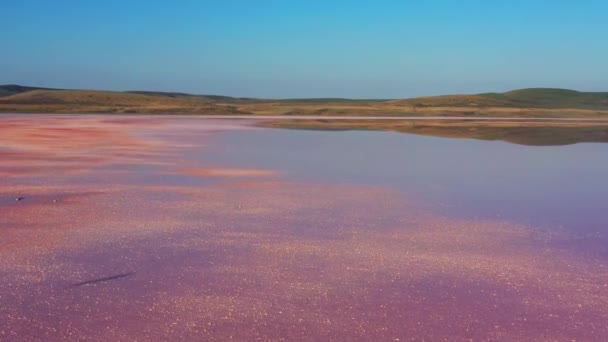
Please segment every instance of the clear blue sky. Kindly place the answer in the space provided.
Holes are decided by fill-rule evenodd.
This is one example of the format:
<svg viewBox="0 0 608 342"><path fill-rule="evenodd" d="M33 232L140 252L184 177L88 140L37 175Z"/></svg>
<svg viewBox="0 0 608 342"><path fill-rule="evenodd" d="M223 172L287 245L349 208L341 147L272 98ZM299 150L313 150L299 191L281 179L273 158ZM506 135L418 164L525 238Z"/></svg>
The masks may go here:
<svg viewBox="0 0 608 342"><path fill-rule="evenodd" d="M608 1L604 0L442 0L429 1L351 0L217 0L213 1L97 0L3 0L0 4L0 82L55 87L125 90L156 90L261 97L325 97L392 98L451 93L469 93L506 90L525 87L559 87L593 91L608 90Z"/></svg>

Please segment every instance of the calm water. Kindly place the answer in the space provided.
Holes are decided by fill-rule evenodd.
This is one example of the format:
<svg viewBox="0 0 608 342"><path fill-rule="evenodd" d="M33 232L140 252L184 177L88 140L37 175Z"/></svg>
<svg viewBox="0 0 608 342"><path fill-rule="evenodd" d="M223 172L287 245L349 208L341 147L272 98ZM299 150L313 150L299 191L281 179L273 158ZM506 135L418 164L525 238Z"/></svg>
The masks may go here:
<svg viewBox="0 0 608 342"><path fill-rule="evenodd" d="M554 147L529 147L500 142L435 138L386 132L321 132L254 128L252 122L172 117L0 115L0 341L86 341L315 340L392 341L400 340L511 341L568 340L603 341L608 333L608 221L605 216L608 200L608 144L588 144Z"/></svg>
<svg viewBox="0 0 608 342"><path fill-rule="evenodd" d="M564 229L583 234L608 234L608 144L588 143L564 146L524 146L504 142L430 137L398 133L357 131L339 132L307 131L263 129L254 131L226 132L220 135L211 155L206 150L204 160L237 166L251 166L282 170L289 177L306 180L376 185L398 190L407 195L422 199L435 209L454 215L487 218L502 218L548 229Z"/></svg>

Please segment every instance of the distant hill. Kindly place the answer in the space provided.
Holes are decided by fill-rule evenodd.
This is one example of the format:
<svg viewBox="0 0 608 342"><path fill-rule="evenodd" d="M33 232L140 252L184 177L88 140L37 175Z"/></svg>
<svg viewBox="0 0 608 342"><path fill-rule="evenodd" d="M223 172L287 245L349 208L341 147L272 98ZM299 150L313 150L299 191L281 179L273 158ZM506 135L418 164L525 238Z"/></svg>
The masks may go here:
<svg viewBox="0 0 608 342"><path fill-rule="evenodd" d="M16 86L0 86L0 111L6 112L91 113L196 113L219 114L247 114L233 106L227 101L221 104L214 97L196 96L187 94L148 92L123 92L80 90L66 90Z"/></svg>
<svg viewBox="0 0 608 342"><path fill-rule="evenodd" d="M197 95L185 93L175 92L168 92L146 91L129 91L125 93L153 96L167 97L174 98L195 98L208 101L228 103L247 103L256 101L260 101L258 99L246 98L239 98L226 96L216 95Z"/></svg>
<svg viewBox="0 0 608 342"><path fill-rule="evenodd" d="M481 94L480 96L490 99L501 101L508 105L514 106L525 107L562 108L604 108L608 107L608 92L582 92L565 89L530 88L501 93L495 93Z"/></svg>
<svg viewBox="0 0 608 342"><path fill-rule="evenodd" d="M604 109L608 108L608 92L581 92L573 90L561 89L539 88L526 89L516 90L503 93L486 93L474 95L452 95L444 96L424 97L392 101L396 104L407 105L419 107L496 107L519 108L557 108Z"/></svg>
<svg viewBox="0 0 608 342"><path fill-rule="evenodd" d="M54 90L49 88L31 87L16 85L0 85L0 97L8 96L24 92L35 90Z"/></svg>
<svg viewBox="0 0 608 342"><path fill-rule="evenodd" d="M608 92L585 92L563 89L535 88L516 90L503 93L487 93L472 95L451 95L392 100L370 99L319 98L307 99L263 99L241 98L213 95L198 95L176 92L136 91L121 92L109 91L55 89L14 85L1 85L0 90L0 112L77 113L181 113L204 114L250 114L273 115L348 115L359 116L364 115L379 116L426 115L461 116L502 116L506 115L527 116L564 116L568 115L587 116L608 115Z"/></svg>

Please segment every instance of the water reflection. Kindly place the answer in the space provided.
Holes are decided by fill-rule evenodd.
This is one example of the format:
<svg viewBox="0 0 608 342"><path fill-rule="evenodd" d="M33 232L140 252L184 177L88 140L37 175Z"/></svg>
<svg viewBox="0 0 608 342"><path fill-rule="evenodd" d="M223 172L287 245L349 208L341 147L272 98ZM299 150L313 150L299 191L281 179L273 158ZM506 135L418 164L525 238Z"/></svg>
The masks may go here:
<svg viewBox="0 0 608 342"><path fill-rule="evenodd" d="M585 121L550 121L536 120L532 121L502 120L447 120L442 120L333 120L329 119L325 120L278 120L259 122L260 126L270 127L317 130L373 130L394 131L428 136L506 141L517 144L535 146L552 146L594 142L608 142L608 121L601 119L589 119Z"/></svg>
<svg viewBox="0 0 608 342"><path fill-rule="evenodd" d="M242 132L227 132L220 136L216 148L205 153L204 159L235 166L254 165L258 167L285 170L289 176L307 180L378 185L392 188L425 200L435 208L453 215L490 218L500 217L534 225L556 228L564 227L570 230L584 232L608 232L607 220L605 214L608 201L608 183L604 179L608 171L608 153L604 144L581 144L565 146L539 147L515 145L510 143L467 139L438 138L387 132L354 131L332 132L297 130L265 130Z"/></svg>

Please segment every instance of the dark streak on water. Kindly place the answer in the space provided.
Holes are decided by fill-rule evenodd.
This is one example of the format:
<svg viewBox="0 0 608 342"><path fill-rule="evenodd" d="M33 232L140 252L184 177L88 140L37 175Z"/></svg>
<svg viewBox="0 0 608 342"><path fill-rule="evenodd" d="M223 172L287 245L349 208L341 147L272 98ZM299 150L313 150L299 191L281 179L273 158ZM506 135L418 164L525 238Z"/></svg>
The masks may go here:
<svg viewBox="0 0 608 342"><path fill-rule="evenodd" d="M105 277L93 279L88 280L77 283L72 284L70 287L74 288L75 287L79 287L87 285L95 284L115 280L132 276L136 274L136 272L131 272L127 273L119 274L116 275Z"/></svg>

